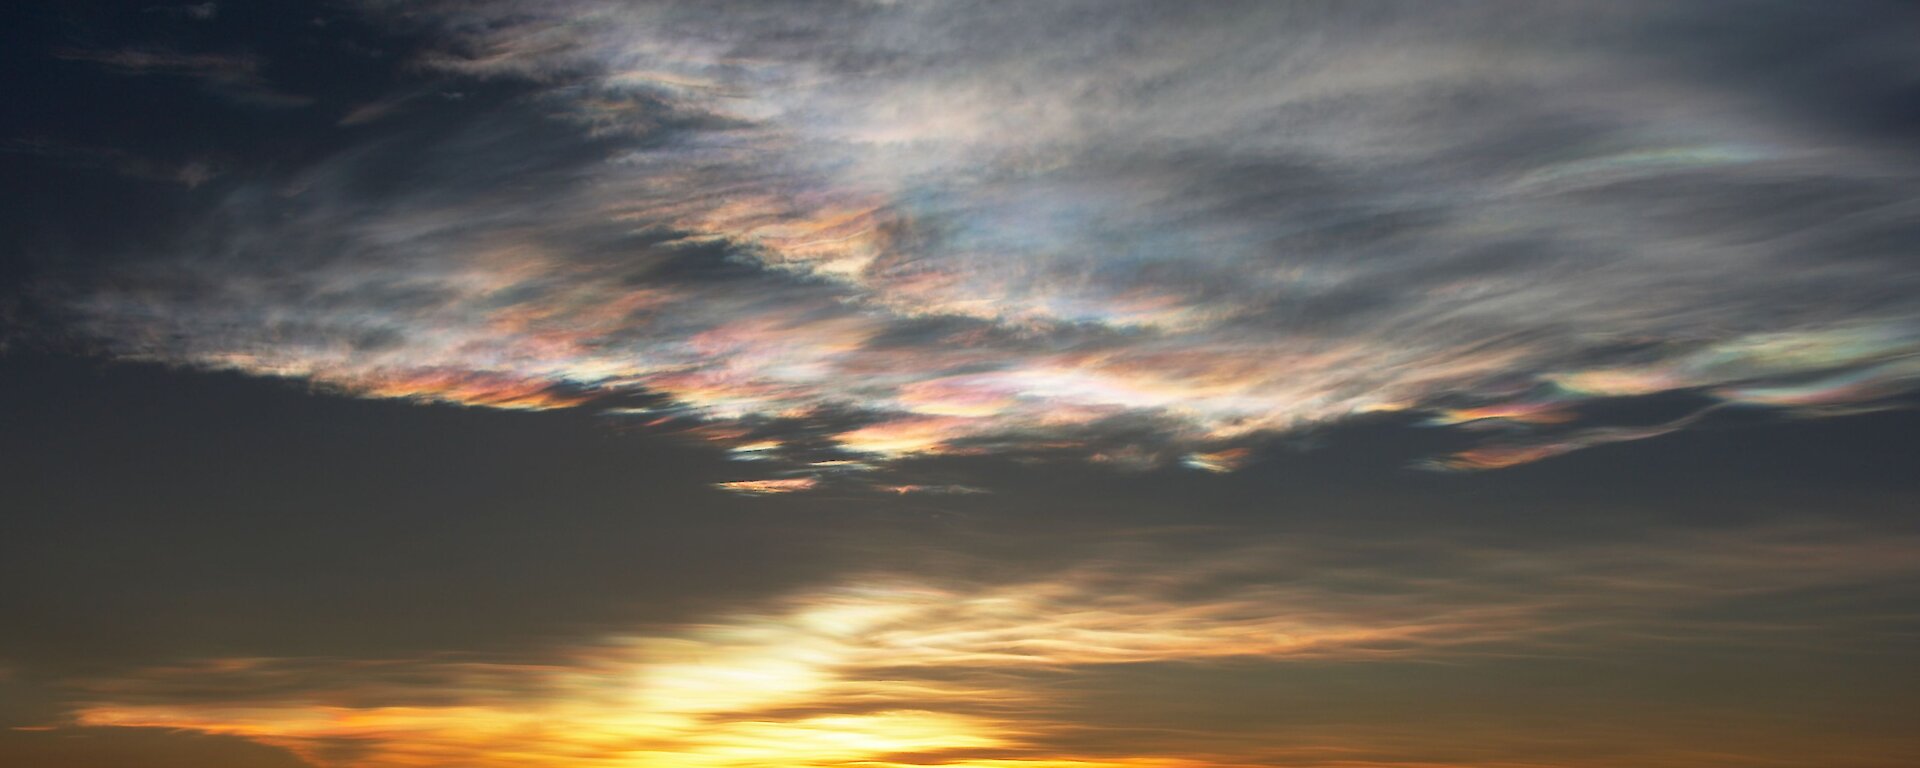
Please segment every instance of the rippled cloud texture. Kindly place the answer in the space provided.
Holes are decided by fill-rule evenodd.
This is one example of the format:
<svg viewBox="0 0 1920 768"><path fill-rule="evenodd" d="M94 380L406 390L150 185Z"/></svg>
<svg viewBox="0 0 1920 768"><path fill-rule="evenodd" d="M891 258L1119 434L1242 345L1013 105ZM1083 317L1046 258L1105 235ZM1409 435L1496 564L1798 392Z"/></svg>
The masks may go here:
<svg viewBox="0 0 1920 768"><path fill-rule="evenodd" d="M69 299L79 326L118 356L292 378L349 394L516 409L594 408L642 424L690 429L751 461L726 488L759 495L851 484L902 459L986 453L1230 471L1261 441L1371 413L1404 412L1474 436L1475 447L1426 459L1432 469L1487 470L1681 429L1733 407L1814 416L1888 407L1920 382L1920 276L1913 268L1916 177L1896 109L1916 60L1905 26L1874 26L1872 12L1758 4L1742 13L1667 4L659 3L366 3L366 18L428 41L407 63L440 85L385 94L344 111L339 126L358 138L315 162L230 184L194 232ZM64 54L124 70L211 73L214 59L89 51ZM1656 424L1610 422L1610 405L1666 395L1690 400L1693 411ZM456 122L429 118L464 91L503 87L517 95Z"/></svg>

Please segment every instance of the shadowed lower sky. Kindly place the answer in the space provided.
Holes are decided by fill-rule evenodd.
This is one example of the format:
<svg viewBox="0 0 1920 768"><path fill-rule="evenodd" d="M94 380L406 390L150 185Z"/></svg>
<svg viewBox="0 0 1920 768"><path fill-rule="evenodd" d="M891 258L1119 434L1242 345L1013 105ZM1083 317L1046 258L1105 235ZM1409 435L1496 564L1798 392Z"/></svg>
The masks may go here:
<svg viewBox="0 0 1920 768"><path fill-rule="evenodd" d="M1920 759L1919 503L1920 247L1920 15L1899 3L1555 3L387 2L21 5L5 10L0 128L0 763L37 767L946 766L953 768L1908 766Z"/></svg>

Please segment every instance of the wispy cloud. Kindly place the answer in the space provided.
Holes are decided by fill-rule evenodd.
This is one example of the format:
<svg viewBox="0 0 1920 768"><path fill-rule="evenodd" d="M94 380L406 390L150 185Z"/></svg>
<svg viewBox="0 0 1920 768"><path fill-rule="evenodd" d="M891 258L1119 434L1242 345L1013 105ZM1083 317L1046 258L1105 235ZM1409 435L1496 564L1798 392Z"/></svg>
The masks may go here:
<svg viewBox="0 0 1920 768"><path fill-rule="evenodd" d="M313 102L310 97L285 92L272 85L263 74L261 61L253 56L204 53L186 53L160 48L93 49L82 48L63 48L54 53L62 59L92 63L116 73L133 76L161 75L188 78L202 82L211 90L239 102L257 106L283 108L306 106ZM210 3L203 6L189 6L188 13L196 18L211 18L215 6ZM206 8L204 15L197 11Z"/></svg>
<svg viewBox="0 0 1920 768"><path fill-rule="evenodd" d="M209 159L195 159L180 163L161 162L123 150L108 147L86 146L44 139L16 139L0 142L0 153L30 155L73 166L105 169L130 178L175 182L190 188L195 188L225 173L223 164Z"/></svg>
<svg viewBox="0 0 1920 768"><path fill-rule="evenodd" d="M1670 392L1809 416L1882 406L1913 390L1920 351L1920 278L1903 260L1916 241L1914 190L1903 150L1861 137L1875 126L1835 125L1723 73L1754 54L1736 35L1704 50L1678 37L1694 10L1408 5L1390 19L1363 8L1220 4L1177 10L1153 4L972 9L963 4L847 3L825 7L571 1L393 8L375 2L371 15L422 28L439 42L419 63L453 75L519 84L533 95L430 138L372 138L271 187L236 192L180 258L78 299L89 329L123 356L297 378L360 395L519 408L561 407L641 395L665 399L640 416L724 422L730 447L766 442L773 424L813 436L738 457L847 467L942 454L1039 451L1126 464L1232 470L1257 440L1370 412L1415 411L1451 428L1519 426L1441 466L1495 468L1671 430L1605 422L1583 405ZM123 51L69 55L125 70L257 83L248 60ZM1912 63L1865 25L1853 29L1861 100L1875 98L1871 73ZM1798 23L1790 10L1743 21L1755 36Z"/></svg>
<svg viewBox="0 0 1920 768"><path fill-rule="evenodd" d="M319 766L767 765L1030 766L1375 765L1366 733L1285 735L1277 728L1244 742L1201 728L1138 734L1086 710L1089 680L1131 669L1158 669L1149 697L1200 695L1209 668L1305 664L1467 663L1475 658L1576 657L1599 648L1709 640L1724 648L1791 644L1811 631L1834 632L1829 618L1742 619L1726 605L1836 587L1862 589L1912 577L1916 543L1906 540L1864 541L1837 528L1779 526L1743 532L1536 549L1308 539L1243 546L1193 558L1166 535L1149 537L1046 574L995 581L876 572L695 623L611 636L526 657L446 656L403 659L218 658L72 682L75 725L173 728L239 736L292 750ZM1481 733L1481 758L1433 765L1526 765L1543 749L1517 733ZM1769 747L1729 743L1708 765L1745 765ZM1654 748L1631 758L1662 766L1658 731L1641 740ZM1553 762L1557 765L1615 765L1618 754ZM1087 751L1088 733L1107 734L1104 747ZM1430 742L1437 734L1417 729L1398 736Z"/></svg>

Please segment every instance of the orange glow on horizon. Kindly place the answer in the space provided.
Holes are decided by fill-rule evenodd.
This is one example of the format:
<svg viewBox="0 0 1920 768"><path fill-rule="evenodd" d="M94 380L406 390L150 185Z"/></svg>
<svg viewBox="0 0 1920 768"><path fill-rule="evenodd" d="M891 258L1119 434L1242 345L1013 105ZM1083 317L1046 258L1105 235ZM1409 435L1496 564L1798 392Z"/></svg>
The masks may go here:
<svg viewBox="0 0 1920 768"><path fill-rule="evenodd" d="M1467 617L1377 627L1305 624L1277 610L1255 611L1264 599L1258 593L1211 603L1178 604L1144 596L1123 600L1101 595L1108 577L1087 573L1055 580L964 592L903 582L879 582L800 595L778 612L736 615L671 634L613 638L537 665L439 659L373 662L288 659L218 659L92 683L72 725L168 728L236 736L288 749L321 768L423 768L458 765L540 768L568 766L724 768L837 765L1064 768L1231 765L1232 759L1169 754L1106 758L1049 753L1044 743L1076 726L1046 718L1058 695L1033 676L1070 666L1257 657L1368 656L1375 644L1443 644ZM220 700L168 699L175 686L227 681L242 689L291 674L325 682L313 690ZM417 703L424 692L439 703ZM357 745L341 758L340 744ZM1508 632L1492 624L1477 631Z"/></svg>

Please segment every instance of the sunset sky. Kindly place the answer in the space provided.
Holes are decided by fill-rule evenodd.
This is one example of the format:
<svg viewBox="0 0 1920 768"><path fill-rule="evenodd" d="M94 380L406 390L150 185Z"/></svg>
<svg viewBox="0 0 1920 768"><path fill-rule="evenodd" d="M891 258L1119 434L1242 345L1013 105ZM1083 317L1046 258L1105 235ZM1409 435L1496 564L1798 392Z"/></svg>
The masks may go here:
<svg viewBox="0 0 1920 768"><path fill-rule="evenodd" d="M1920 9L1895 2L1384 2L393 0L43 1L0 9L0 767L79 768L1912 768L1920 758Z"/></svg>

